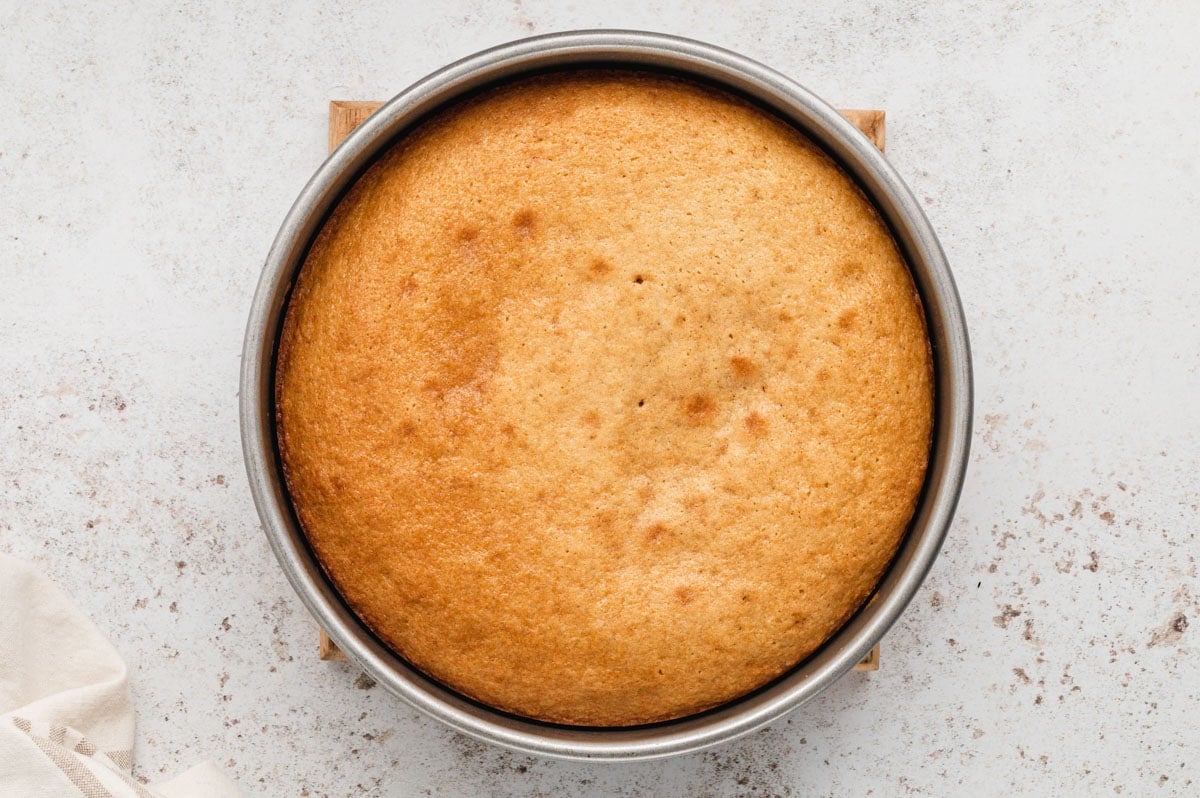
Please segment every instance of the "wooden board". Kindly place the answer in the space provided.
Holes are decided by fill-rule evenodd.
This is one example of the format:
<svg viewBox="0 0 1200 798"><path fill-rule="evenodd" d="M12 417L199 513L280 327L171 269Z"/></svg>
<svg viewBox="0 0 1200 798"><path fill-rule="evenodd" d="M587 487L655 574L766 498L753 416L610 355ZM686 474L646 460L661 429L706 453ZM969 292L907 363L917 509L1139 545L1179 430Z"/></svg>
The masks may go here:
<svg viewBox="0 0 1200 798"><path fill-rule="evenodd" d="M333 150L356 128L380 107L382 102L334 100L329 105L329 150ZM857 126L880 150L884 150L886 117L883 110L843 109L839 112ZM346 661L347 657L326 634L324 630L320 630L319 637L318 654L320 659L332 661ZM868 655L855 666L855 670L868 671L878 670L880 665L880 646L876 645Z"/></svg>

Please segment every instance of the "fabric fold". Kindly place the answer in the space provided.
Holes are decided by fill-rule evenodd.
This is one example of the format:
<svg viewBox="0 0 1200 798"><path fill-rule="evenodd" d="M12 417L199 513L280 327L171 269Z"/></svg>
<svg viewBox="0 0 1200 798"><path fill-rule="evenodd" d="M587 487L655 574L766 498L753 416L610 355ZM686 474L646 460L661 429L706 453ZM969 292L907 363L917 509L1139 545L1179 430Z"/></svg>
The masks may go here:
<svg viewBox="0 0 1200 798"><path fill-rule="evenodd" d="M62 592L32 566L0 552L0 795L51 798L182 798L240 798L241 794L216 768L206 763L167 783L156 786L142 784L131 775L134 721L126 664L101 633Z"/></svg>

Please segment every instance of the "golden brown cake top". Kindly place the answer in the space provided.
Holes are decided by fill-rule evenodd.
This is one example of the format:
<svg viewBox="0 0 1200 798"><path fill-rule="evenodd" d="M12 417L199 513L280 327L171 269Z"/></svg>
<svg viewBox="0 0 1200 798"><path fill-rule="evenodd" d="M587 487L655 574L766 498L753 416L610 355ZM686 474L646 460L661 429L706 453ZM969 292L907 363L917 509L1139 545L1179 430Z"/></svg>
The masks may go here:
<svg viewBox="0 0 1200 798"><path fill-rule="evenodd" d="M279 439L291 498L319 560L346 600L377 635L422 671L472 698L519 715L568 724L627 725L679 717L724 703L777 677L817 649L864 602L899 544L923 482L932 420L931 366L922 313L909 273L884 224L848 176L793 128L731 95L676 79L619 72L579 72L536 78L486 92L431 118L389 150L340 202L310 251L286 315L277 376Z"/></svg>

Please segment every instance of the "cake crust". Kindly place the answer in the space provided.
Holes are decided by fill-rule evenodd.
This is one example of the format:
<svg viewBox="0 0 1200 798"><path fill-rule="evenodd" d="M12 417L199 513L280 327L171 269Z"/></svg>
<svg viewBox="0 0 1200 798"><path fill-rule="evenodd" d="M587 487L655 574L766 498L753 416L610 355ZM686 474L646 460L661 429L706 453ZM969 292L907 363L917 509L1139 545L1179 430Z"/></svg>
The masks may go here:
<svg viewBox="0 0 1200 798"><path fill-rule="evenodd" d="M300 523L328 577L369 628L415 667L473 699L520 716L573 725L622 726L680 718L724 703L771 681L814 652L866 600L902 539L924 481L933 416L932 368L922 309L906 266L882 220L848 176L794 128L730 94L674 78L626 72L580 71L514 82L443 110L392 146L350 189L316 237L289 301L276 373L277 431L286 481Z"/></svg>

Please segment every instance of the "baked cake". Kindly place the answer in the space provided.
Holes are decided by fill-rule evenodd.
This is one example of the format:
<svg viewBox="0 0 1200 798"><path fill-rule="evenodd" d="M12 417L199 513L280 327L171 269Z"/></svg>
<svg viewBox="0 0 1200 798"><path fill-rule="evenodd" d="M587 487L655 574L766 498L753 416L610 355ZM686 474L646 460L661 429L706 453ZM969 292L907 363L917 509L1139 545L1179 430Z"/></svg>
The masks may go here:
<svg viewBox="0 0 1200 798"><path fill-rule="evenodd" d="M871 203L829 157L791 126L732 94L671 77L618 71L576 71L528 79L486 91L437 113L391 147L353 186L324 225L308 254L287 309L277 366L278 441L292 504L318 560L345 600L376 635L419 670L472 699L521 716L564 724L618 726L668 720L723 704L773 680L813 653L868 597L898 547L922 489L932 425L932 370L922 309L905 262Z"/></svg>

